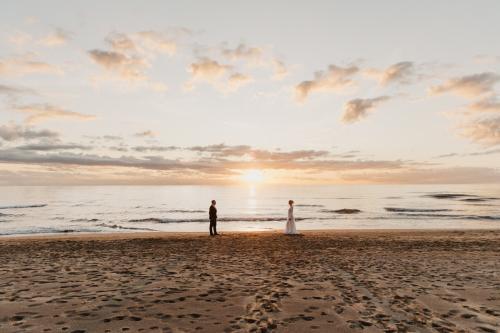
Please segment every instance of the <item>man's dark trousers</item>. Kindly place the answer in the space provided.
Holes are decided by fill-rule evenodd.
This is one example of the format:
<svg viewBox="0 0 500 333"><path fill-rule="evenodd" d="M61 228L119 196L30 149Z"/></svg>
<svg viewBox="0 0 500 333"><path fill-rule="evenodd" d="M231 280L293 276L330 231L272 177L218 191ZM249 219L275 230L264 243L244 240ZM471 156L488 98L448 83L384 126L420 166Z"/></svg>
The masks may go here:
<svg viewBox="0 0 500 333"><path fill-rule="evenodd" d="M210 228L209 226L210 231L210 235L216 235L217 233L216 227L217 221L217 219L210 219Z"/></svg>

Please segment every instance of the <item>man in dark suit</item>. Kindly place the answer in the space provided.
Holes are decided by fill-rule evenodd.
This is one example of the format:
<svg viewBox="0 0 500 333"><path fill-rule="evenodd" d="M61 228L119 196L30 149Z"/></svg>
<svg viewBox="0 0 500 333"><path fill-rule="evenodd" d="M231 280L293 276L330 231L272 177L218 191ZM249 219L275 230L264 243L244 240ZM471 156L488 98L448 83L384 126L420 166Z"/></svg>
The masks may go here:
<svg viewBox="0 0 500 333"><path fill-rule="evenodd" d="M213 200L211 201L211 205L209 209L209 213L210 227L209 226L210 234L211 236L218 235L216 228L217 220L217 215L216 202L217 201Z"/></svg>

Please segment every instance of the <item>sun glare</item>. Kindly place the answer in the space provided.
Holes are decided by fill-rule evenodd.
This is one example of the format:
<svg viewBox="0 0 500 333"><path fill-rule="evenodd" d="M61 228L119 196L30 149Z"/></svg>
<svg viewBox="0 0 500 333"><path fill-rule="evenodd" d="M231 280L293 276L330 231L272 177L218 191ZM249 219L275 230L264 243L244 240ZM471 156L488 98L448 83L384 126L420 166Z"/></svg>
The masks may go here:
<svg viewBox="0 0 500 333"><path fill-rule="evenodd" d="M242 179L247 182L253 184L262 182L265 179L261 170L253 169L249 169L251 170L245 170L242 174Z"/></svg>

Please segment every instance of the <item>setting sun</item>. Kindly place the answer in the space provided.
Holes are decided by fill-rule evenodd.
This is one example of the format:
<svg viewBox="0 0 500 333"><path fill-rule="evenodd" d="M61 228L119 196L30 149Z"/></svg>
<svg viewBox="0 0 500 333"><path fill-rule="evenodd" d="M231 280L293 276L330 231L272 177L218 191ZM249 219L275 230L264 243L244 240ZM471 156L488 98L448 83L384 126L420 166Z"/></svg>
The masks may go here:
<svg viewBox="0 0 500 333"><path fill-rule="evenodd" d="M241 176L243 180L249 183L259 183L263 181L264 180L264 176L262 171L257 169L252 169L243 171Z"/></svg>

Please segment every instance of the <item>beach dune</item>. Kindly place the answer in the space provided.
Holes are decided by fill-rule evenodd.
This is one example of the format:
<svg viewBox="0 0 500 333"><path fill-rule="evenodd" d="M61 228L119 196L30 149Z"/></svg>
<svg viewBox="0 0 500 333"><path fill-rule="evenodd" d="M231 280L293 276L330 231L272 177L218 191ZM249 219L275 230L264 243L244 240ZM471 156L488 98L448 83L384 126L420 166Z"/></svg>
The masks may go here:
<svg viewBox="0 0 500 333"><path fill-rule="evenodd" d="M500 231L324 231L304 233L300 236L287 236L276 233L233 233L215 237L197 234L170 234L162 233L52 236L48 237L4 238L0 240L0 332L320 332L495 332L500 330Z"/></svg>

